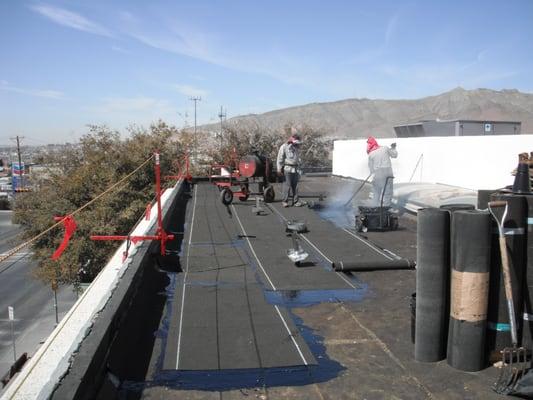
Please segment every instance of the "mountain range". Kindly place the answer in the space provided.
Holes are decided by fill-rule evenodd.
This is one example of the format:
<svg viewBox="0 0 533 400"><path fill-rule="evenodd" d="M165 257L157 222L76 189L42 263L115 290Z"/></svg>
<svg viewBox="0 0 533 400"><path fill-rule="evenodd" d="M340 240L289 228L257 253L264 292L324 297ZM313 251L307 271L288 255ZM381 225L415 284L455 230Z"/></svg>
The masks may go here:
<svg viewBox="0 0 533 400"><path fill-rule="evenodd" d="M371 135L378 137L395 137L393 126L426 120L440 119L445 120L453 119L522 121L522 133L533 133L533 94L521 92L515 89L504 89L499 91L488 89L467 90L459 87L435 96L406 100L362 99L347 99L333 102L315 103L275 110L261 114L249 114L228 119L227 123L251 122L274 129L281 129L286 123L305 124L328 132L327 136L334 138L359 138ZM207 128L216 129L216 124L203 126Z"/></svg>

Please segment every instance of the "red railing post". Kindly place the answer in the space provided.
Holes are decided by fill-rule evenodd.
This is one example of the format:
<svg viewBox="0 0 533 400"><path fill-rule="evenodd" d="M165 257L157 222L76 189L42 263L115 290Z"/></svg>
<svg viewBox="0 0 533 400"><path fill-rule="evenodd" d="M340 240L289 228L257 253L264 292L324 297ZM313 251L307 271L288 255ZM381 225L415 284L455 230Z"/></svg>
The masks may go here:
<svg viewBox="0 0 533 400"><path fill-rule="evenodd" d="M157 229L155 235L139 236L109 235L94 235L90 236L91 240L101 241L110 240L127 240L128 242L127 248L123 256L123 262L127 256L130 242L135 245L138 241L149 240L160 240L160 252L162 256L166 255L166 242L174 239L174 235L169 235L164 231L163 225L161 199L162 194L161 185L160 154L157 151L154 153L155 165L155 190L157 206ZM149 220L150 208L151 208L149 204L145 213L145 218Z"/></svg>

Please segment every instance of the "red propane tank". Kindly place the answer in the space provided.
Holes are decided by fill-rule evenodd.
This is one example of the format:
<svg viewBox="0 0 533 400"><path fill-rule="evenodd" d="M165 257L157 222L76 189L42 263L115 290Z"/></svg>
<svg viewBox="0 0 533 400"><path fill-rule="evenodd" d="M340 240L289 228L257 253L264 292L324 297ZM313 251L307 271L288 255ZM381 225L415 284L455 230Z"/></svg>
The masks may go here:
<svg viewBox="0 0 533 400"><path fill-rule="evenodd" d="M261 177L265 175L265 164L258 156L254 155L247 155L240 160L239 165L239 171L242 176L247 178L256 177Z"/></svg>

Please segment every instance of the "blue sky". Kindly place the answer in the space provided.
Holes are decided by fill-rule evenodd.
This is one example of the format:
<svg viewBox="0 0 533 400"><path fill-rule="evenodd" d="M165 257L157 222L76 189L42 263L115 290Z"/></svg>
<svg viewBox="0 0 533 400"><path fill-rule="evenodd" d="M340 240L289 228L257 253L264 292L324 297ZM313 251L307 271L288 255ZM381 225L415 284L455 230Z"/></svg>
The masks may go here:
<svg viewBox="0 0 533 400"><path fill-rule="evenodd" d="M358 97L377 98L416 98L440 93L459 86L469 89L483 87L495 89L512 88L533 93L533 1L324 1L153 1L65 0L37 1L1 0L0 5L0 143L7 143L9 135L24 135L28 144L73 141L86 131L85 125L103 123L120 130L131 124L145 124L160 118L180 127L193 124L193 104L188 98L201 95L198 110L199 123L216 122L221 104L227 109L227 116L263 112L288 106Z"/></svg>

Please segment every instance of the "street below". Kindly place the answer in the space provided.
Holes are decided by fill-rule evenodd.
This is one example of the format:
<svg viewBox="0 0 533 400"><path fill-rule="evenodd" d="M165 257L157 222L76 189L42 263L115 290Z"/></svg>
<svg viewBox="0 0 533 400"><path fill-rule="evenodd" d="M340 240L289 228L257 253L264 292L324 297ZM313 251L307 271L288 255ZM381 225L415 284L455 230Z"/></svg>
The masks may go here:
<svg viewBox="0 0 533 400"><path fill-rule="evenodd" d="M50 286L37 279L33 273L39 264L31 258L31 249L28 248L0 263L0 376L4 376L12 365L16 354L17 358L25 352L31 357L37 350L39 346L55 328L56 318L54 306L54 293ZM0 254L4 254L21 242L20 235L22 231L21 226L12 224L12 211L0 211ZM60 287L57 293L59 321L65 315L76 300L76 294L71 287ZM8 307L14 307L14 322L9 321ZM15 355L13 347L12 326L15 340Z"/></svg>

